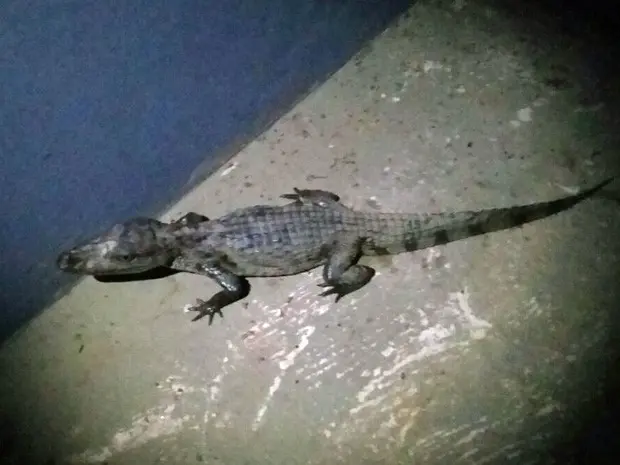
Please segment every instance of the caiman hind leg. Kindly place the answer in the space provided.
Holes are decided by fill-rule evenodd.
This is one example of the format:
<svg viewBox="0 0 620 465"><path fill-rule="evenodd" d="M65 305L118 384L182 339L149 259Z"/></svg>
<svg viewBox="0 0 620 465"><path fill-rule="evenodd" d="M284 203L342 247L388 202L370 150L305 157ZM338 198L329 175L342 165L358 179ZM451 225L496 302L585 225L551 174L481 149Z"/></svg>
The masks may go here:
<svg viewBox="0 0 620 465"><path fill-rule="evenodd" d="M295 203L308 205L309 204L323 207L327 207L336 203L339 203L340 198L337 194L327 191L322 190L302 189L294 188L294 193L282 195L279 197L291 200Z"/></svg>
<svg viewBox="0 0 620 465"><path fill-rule="evenodd" d="M250 291L250 285L246 278L237 275L223 268L217 258L209 256L208 257L194 256L181 256L173 261L171 268L181 271L189 272L209 277L222 287L221 291L212 296L209 300L205 301L197 298L197 304L189 308L188 311L198 312L192 321L197 321L208 315L209 319L208 324L211 325L216 314L223 318L222 309L227 306L242 299L248 295Z"/></svg>
<svg viewBox="0 0 620 465"><path fill-rule="evenodd" d="M321 296L336 295L336 303L343 297L361 288L369 282L373 277L375 273L374 269L368 266L356 264L361 254L361 247L364 241L364 238L343 238L335 240L328 250L328 260L323 269L323 274L324 282L318 285L322 287L331 287L319 295Z"/></svg>

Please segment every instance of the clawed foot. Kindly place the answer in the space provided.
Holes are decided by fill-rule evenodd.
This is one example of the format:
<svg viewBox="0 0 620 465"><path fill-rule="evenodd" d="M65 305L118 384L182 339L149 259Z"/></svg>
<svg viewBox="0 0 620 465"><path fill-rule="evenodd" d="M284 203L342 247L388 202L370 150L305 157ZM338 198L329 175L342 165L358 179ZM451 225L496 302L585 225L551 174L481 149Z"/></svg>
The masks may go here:
<svg viewBox="0 0 620 465"><path fill-rule="evenodd" d="M295 201L295 202L301 204L312 204L324 207L328 206L331 203L340 201L340 196L328 191L307 189L302 189L294 188L294 193L280 195L282 196L279 197Z"/></svg>
<svg viewBox="0 0 620 465"><path fill-rule="evenodd" d="M209 317L208 324L211 325L216 314L223 318L222 310L219 306L215 305L209 301L204 301L198 298L195 305L186 307L185 312L195 312L199 313L190 321L194 322L199 320L207 316Z"/></svg>
<svg viewBox="0 0 620 465"><path fill-rule="evenodd" d="M303 191L297 188L293 188L294 192L295 193L283 194L279 197L286 199L292 200L297 202L301 202L301 199L306 196L304 196Z"/></svg>
<svg viewBox="0 0 620 465"><path fill-rule="evenodd" d="M333 295L337 295L334 302L338 302L341 298L350 293L358 289L356 288L352 288L346 285L334 285L326 283L321 283L317 285L324 288L328 287L330 288L319 294L322 297Z"/></svg>
<svg viewBox="0 0 620 465"><path fill-rule="evenodd" d="M344 296L360 289L364 286L371 280L375 273L374 269L364 265L353 265L340 275L338 279L331 280L318 284L318 287L329 288L319 295L323 297L331 295L336 295L336 303Z"/></svg>
<svg viewBox="0 0 620 465"><path fill-rule="evenodd" d="M201 223L209 221L209 218L203 215L193 212L189 212L183 216L171 222L170 225L177 228L188 227L197 227Z"/></svg>

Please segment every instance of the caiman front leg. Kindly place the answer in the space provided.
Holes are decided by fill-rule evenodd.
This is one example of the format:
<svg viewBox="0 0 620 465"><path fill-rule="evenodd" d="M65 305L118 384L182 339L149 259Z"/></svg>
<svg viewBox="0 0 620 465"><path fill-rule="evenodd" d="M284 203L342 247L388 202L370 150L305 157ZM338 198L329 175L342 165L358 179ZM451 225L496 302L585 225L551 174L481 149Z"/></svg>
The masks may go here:
<svg viewBox="0 0 620 465"><path fill-rule="evenodd" d="M189 212L176 220L172 221L171 224L183 226L195 226L203 222L209 221L209 218L201 214L193 212Z"/></svg>
<svg viewBox="0 0 620 465"><path fill-rule="evenodd" d="M293 203L304 204L311 204L323 207L327 207L339 202L340 198L337 194L328 191L307 189L302 189L294 188L294 193L284 194L279 197L292 200L295 202Z"/></svg>
<svg viewBox="0 0 620 465"><path fill-rule="evenodd" d="M375 270L368 266L356 264L361 254L361 247L364 241L364 238L341 238L335 240L330 246L328 252L328 261L323 270L324 283L318 285L331 288L320 294L322 296L327 296L332 294L336 294L336 303L344 296L361 288L369 282L375 274Z"/></svg>
<svg viewBox="0 0 620 465"><path fill-rule="evenodd" d="M227 306L242 299L248 295L250 291L250 284L246 279L231 272L222 267L219 261L216 257L195 255L196 256L183 256L176 258L170 267L174 269L201 275L209 277L222 287L223 290L212 296L209 300L205 301L197 298L197 304L187 310L199 313L191 321L197 321L208 315L209 319L208 324L211 325L216 314L219 314L223 319L222 309Z"/></svg>

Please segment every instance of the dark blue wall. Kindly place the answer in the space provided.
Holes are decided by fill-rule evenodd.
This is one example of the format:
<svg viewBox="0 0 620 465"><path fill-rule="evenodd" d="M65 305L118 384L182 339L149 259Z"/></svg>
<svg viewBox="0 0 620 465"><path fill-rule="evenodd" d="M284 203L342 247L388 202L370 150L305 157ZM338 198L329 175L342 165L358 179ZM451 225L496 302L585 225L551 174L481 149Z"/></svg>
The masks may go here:
<svg viewBox="0 0 620 465"><path fill-rule="evenodd" d="M135 215L156 213L182 193L192 172L202 164L204 176L217 167L231 154L230 145L248 138L343 63L409 5L407 0L252 0L148 2L5 0L0 7L0 192L2 215L0 226L0 339L5 337L49 303L57 290L71 283L72 277L57 272L54 261L59 250L115 221Z"/></svg>

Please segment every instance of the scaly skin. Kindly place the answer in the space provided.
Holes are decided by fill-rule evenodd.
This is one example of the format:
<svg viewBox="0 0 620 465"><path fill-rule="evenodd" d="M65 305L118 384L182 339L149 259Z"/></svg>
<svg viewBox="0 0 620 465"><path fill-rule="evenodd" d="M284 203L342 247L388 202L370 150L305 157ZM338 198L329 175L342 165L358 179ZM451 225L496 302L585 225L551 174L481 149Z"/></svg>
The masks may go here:
<svg viewBox="0 0 620 465"><path fill-rule="evenodd" d="M190 212L182 218L169 224L148 218L136 218L114 226L106 233L59 255L57 265L63 271L91 275L114 275L139 273L161 266L211 277L223 289L205 302L200 300L192 309L198 313L193 322L207 315L211 324L215 314L221 314L222 308L247 296L251 287L245 277L291 276L323 265L323 287L329 287L321 296L336 294L336 300L362 287L371 280L375 272L371 267L357 264L360 255L390 255L413 251L469 237L518 226L556 213L569 208L595 193L609 183L609 179L590 189L553 201L495 209L446 213L374 213L355 211L340 203L338 195L324 191L295 189L295 193L281 196L294 201L282 206L255 206L239 209L215 220Z"/></svg>

